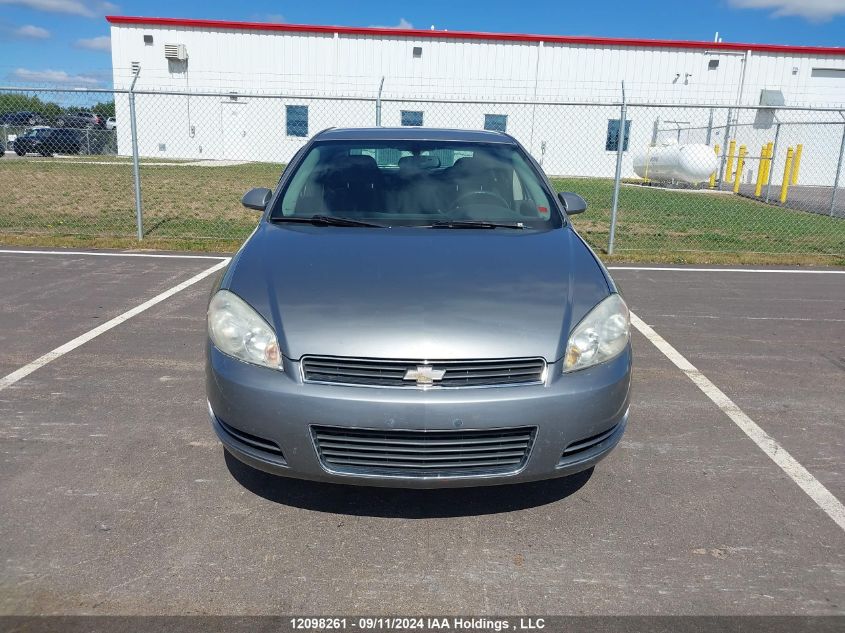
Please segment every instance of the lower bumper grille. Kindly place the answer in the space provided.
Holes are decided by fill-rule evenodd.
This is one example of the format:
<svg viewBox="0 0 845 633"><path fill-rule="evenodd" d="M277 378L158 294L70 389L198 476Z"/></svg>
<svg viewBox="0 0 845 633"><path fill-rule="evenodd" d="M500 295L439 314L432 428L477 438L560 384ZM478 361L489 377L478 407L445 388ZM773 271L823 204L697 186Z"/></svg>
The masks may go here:
<svg viewBox="0 0 845 633"><path fill-rule="evenodd" d="M418 431L355 429L350 428L313 426L312 434L320 461L327 470L352 474L415 477L475 476L518 472L527 461L535 435L536 427L521 427L505 429L460 431Z"/></svg>
<svg viewBox="0 0 845 633"><path fill-rule="evenodd" d="M272 460L277 462L286 463L282 450L276 443L271 440L265 439L259 437L234 428L217 418L218 423L224 432L239 442L268 455Z"/></svg>
<svg viewBox="0 0 845 633"><path fill-rule="evenodd" d="M578 454L585 452L612 436L619 428L618 424L601 433L570 443L564 450L561 458L561 462L567 461Z"/></svg>

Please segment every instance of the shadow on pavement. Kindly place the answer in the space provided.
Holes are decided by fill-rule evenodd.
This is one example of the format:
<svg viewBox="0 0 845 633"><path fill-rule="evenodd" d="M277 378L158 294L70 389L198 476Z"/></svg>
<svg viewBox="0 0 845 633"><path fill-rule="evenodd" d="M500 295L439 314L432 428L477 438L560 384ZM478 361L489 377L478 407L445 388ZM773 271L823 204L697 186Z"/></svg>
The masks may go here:
<svg viewBox="0 0 845 633"><path fill-rule="evenodd" d="M238 483L255 494L271 501L284 505L321 512L359 516L418 519L484 515L521 510L541 506L561 500L577 492L591 477L593 468L568 477L536 482L488 487L434 489L430 490L364 487L325 483L278 477L250 467L224 451L227 468Z"/></svg>

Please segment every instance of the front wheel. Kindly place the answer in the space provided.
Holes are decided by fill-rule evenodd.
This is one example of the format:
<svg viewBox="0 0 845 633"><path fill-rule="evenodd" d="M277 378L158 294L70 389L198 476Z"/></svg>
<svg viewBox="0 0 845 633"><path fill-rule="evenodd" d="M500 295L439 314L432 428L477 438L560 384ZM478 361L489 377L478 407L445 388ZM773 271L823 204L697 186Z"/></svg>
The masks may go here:
<svg viewBox="0 0 845 633"><path fill-rule="evenodd" d="M20 157L24 156L26 152L24 150L20 149L16 149L15 152L15 153Z"/></svg>

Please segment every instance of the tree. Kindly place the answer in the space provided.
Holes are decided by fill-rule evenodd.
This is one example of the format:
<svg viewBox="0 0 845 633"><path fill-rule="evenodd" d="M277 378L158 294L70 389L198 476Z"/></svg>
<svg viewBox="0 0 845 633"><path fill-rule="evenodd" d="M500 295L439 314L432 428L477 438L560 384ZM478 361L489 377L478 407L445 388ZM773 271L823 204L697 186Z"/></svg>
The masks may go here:
<svg viewBox="0 0 845 633"><path fill-rule="evenodd" d="M91 109L94 113L99 115L106 119L115 116L115 104L114 100L104 102L100 102L93 106Z"/></svg>

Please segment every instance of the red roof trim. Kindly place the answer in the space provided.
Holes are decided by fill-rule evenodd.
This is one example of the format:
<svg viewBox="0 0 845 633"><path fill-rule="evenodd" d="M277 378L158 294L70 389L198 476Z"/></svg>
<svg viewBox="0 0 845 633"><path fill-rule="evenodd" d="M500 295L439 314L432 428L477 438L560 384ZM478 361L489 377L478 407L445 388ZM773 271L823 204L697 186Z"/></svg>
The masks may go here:
<svg viewBox="0 0 845 633"><path fill-rule="evenodd" d="M169 27L263 31L326 33L396 37L407 37L417 39L459 39L556 43L619 47L632 47L751 51L798 54L811 56L820 55L834 55L845 56L845 47L794 46L767 44L753 44L726 42L711 42L676 40L543 35L432 30L402 29L371 27L355 27L213 20L122 16L106 16L107 21L112 24L164 26Z"/></svg>

